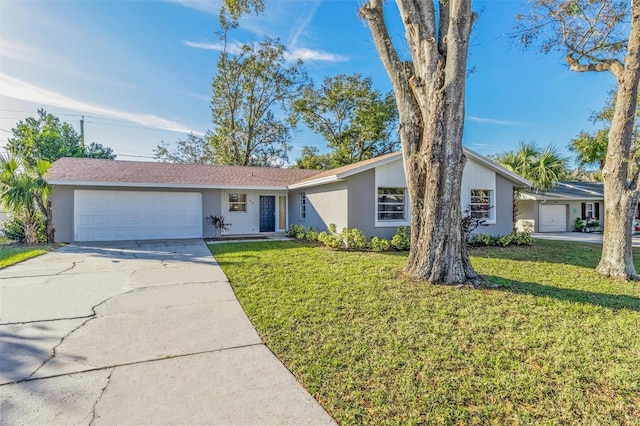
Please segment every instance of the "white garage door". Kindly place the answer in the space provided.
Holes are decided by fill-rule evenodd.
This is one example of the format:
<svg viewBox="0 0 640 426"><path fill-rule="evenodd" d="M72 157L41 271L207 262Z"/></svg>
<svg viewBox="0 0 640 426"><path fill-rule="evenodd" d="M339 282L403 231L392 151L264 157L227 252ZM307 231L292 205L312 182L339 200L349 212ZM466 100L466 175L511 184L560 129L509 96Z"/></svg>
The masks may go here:
<svg viewBox="0 0 640 426"><path fill-rule="evenodd" d="M543 205L541 205L539 214L540 218L539 229L540 232L567 232L567 210L566 205Z"/></svg>
<svg viewBox="0 0 640 426"><path fill-rule="evenodd" d="M132 191L82 190L76 190L74 212L74 241L107 241L157 239L202 238L202 194L189 192L154 192Z"/></svg>

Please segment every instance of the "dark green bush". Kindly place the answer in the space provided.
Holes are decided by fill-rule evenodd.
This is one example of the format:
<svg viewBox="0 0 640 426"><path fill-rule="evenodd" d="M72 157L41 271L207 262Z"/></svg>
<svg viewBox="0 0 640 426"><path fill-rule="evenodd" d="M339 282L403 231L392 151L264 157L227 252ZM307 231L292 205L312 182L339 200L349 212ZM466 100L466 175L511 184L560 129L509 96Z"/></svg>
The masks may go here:
<svg viewBox="0 0 640 426"><path fill-rule="evenodd" d="M472 234L469 239L469 244L476 247L491 246L499 246L504 247L512 245L531 245L532 239L530 233L524 232L514 232L510 234L501 236L493 236L486 234Z"/></svg>
<svg viewBox="0 0 640 426"><path fill-rule="evenodd" d="M303 239L305 234L305 230L304 226L296 224L293 224L289 226L289 227L285 232L285 236L292 238ZM300 238L299 235L303 235Z"/></svg>

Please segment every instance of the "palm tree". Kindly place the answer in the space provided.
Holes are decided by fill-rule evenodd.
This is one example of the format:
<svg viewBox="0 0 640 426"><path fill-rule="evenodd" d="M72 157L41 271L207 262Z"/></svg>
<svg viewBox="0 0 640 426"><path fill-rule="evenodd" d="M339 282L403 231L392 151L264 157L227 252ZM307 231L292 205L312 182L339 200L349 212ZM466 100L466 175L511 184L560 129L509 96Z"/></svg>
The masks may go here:
<svg viewBox="0 0 640 426"><path fill-rule="evenodd" d="M514 172L533 183L533 189L546 191L567 175L567 164L568 158L562 158L555 146L549 146L542 151L534 142L521 142L518 150L514 151L507 151L497 155L494 159L506 168Z"/></svg>
<svg viewBox="0 0 640 426"><path fill-rule="evenodd" d="M0 202L12 211L13 213L22 223L26 243L33 244L38 243L38 230L39 226L37 216L39 211L46 217L47 231L47 242L53 242L53 230L50 204L47 198L51 190L45 179L45 175L51 165L48 161L38 160L33 168L24 167L18 158L8 155L0 157Z"/></svg>

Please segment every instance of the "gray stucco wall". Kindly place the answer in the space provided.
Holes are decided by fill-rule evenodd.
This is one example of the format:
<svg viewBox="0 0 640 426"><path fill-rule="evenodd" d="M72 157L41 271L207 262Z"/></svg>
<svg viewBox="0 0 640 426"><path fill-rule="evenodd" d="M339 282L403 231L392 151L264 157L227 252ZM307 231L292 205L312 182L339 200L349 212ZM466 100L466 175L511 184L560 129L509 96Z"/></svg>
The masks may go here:
<svg viewBox="0 0 640 426"><path fill-rule="evenodd" d="M317 187L303 188L289 191L289 225L294 224L304 225L307 228L312 227L319 231L326 231L329 224L334 223L339 231L344 227L348 227L348 209L347 186L347 182L338 182ZM305 193L306 197L306 219L300 217L300 193Z"/></svg>
<svg viewBox="0 0 640 426"><path fill-rule="evenodd" d="M74 190L78 189L87 190L139 191L182 192L198 192L202 194L202 206L203 238L210 238L215 236L215 228L205 220L205 217L212 215L221 216L221 191L218 189L199 189L187 188L183 189L173 188L155 188L133 187L129 188L105 186L75 186L53 185L53 191L50 196L52 207L56 241L59 242L74 242Z"/></svg>
<svg viewBox="0 0 640 426"><path fill-rule="evenodd" d="M496 219L496 223L494 224L483 225L476 229L475 233L480 233L494 235L505 235L510 234L513 230L513 184L506 179L496 174L496 190L494 211Z"/></svg>
<svg viewBox="0 0 640 426"><path fill-rule="evenodd" d="M357 174L348 178L347 182L349 195L348 202L348 218L349 228L357 228L363 232L363 234L369 238L375 236L388 239L392 238L397 232L397 226L375 226L376 204L375 169L372 169L365 172Z"/></svg>

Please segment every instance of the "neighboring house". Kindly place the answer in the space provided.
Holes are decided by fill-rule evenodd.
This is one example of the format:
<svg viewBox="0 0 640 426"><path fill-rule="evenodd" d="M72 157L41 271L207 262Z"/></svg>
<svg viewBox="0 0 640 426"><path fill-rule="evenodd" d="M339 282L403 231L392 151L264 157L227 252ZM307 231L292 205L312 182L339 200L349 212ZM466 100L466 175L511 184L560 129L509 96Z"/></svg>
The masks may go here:
<svg viewBox="0 0 640 426"><path fill-rule="evenodd" d="M520 230L529 230L535 232L566 232L574 230L576 218L596 220L603 226L604 212L604 197L603 184L599 182L559 182L556 186L546 191L528 191L523 193L516 203L518 213L515 227Z"/></svg>
<svg viewBox="0 0 640 426"><path fill-rule="evenodd" d="M400 225L410 225L409 207L403 163L401 153L393 153L329 171L120 161L77 158L64 158L53 163L47 179L53 189L51 199L57 240L66 242L77 241L186 238L210 238L216 235L213 226L206 221L207 216L222 216L232 227L224 235L245 235L284 231L290 224L300 224L323 231L333 222L339 230L344 227L358 228L367 236L391 237ZM467 160L463 175L461 200L463 206L473 205L476 214L486 218L485 225L477 232L508 235L512 230L512 188L530 186L529 182L474 152L465 149Z"/></svg>

